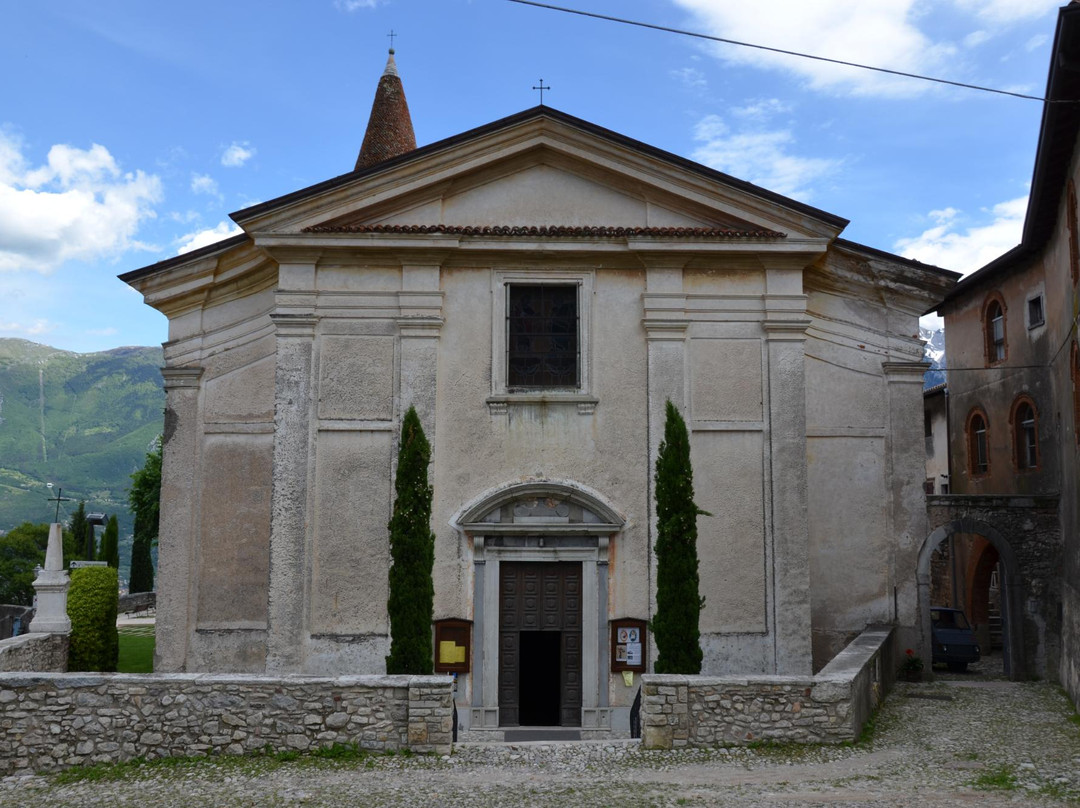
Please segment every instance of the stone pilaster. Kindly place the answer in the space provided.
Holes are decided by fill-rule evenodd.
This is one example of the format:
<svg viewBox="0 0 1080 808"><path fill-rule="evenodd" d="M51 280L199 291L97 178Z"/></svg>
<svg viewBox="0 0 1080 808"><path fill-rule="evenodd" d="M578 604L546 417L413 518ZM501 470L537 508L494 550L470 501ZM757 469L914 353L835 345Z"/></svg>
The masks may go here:
<svg viewBox="0 0 1080 808"><path fill-rule="evenodd" d="M308 537L308 498L312 424L315 393L313 379L315 316L303 313L279 313L271 315L277 331L276 347L274 460L271 511L267 673L300 673L303 665L304 631L308 597L307 575Z"/></svg>
<svg viewBox="0 0 1080 808"><path fill-rule="evenodd" d="M400 340L400 377L399 392L401 413L411 406L415 407L429 441L434 447L437 379L438 343L442 322L442 294L440 290L440 265L418 264L407 264L402 266L402 289L399 295L400 316L397 321Z"/></svg>
<svg viewBox="0 0 1080 808"><path fill-rule="evenodd" d="M199 507L197 485L201 435L200 398L202 368L195 366L162 368L166 398L158 543L159 550L157 576L156 636L154 670L162 672L185 671L188 642L194 628L197 584L196 562L199 540Z"/></svg>
<svg viewBox="0 0 1080 808"><path fill-rule="evenodd" d="M666 414L666 403L669 399L683 415L689 426L691 419L688 411L689 385L687 338L690 323L686 315L686 299L683 287L683 267L686 260L655 257L643 257L647 265L646 290L643 296L644 326L647 349L648 455L649 461L648 474L649 528L648 548L649 570L649 617L656 613L655 583L656 579L656 560L654 550L657 528L653 472L664 433ZM649 660L656 659L655 643L650 632Z"/></svg>
<svg viewBox="0 0 1080 808"><path fill-rule="evenodd" d="M918 627L918 591L916 579L907 574L901 575L900 570L916 570L920 550L928 535L925 493L923 487L925 475L925 446L923 427L923 375L928 366L925 362L883 362L888 398L888 426L885 443L885 463L886 477L890 482L886 515L886 532L895 555L890 569L895 612L892 616L902 626ZM901 637L902 642L911 642L907 637Z"/></svg>
<svg viewBox="0 0 1080 808"><path fill-rule="evenodd" d="M802 266L779 262L766 270L765 319L762 324L766 342L767 368L767 416L766 453L769 511L771 516L772 579L768 587L771 591L774 673L784 675L810 675L812 668L807 471L805 362L805 332L811 323L806 314L806 297L802 289Z"/></svg>

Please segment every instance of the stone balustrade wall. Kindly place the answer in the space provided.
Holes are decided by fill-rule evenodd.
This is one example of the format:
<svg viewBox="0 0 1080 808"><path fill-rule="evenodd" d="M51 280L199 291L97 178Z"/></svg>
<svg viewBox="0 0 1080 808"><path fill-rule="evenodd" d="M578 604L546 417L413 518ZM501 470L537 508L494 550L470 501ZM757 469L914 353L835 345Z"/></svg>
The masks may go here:
<svg viewBox="0 0 1080 808"><path fill-rule="evenodd" d="M0 641L0 672L62 672L66 671L69 639L67 634L30 633Z"/></svg>
<svg viewBox="0 0 1080 808"><path fill-rule="evenodd" d="M856 739L893 679L890 629L865 631L817 675L810 677L776 676L732 677L652 675L643 676L643 744L649 748L663 748L735 745L765 741L811 743L839 743Z"/></svg>
<svg viewBox="0 0 1080 808"><path fill-rule="evenodd" d="M452 739L452 679L432 676L270 677L251 675L169 674L32 674L0 673L0 776L22 771L49 771L77 765L119 762L130 758L252 753L266 749L307 751L336 744L357 744L364 749L449 753Z"/></svg>

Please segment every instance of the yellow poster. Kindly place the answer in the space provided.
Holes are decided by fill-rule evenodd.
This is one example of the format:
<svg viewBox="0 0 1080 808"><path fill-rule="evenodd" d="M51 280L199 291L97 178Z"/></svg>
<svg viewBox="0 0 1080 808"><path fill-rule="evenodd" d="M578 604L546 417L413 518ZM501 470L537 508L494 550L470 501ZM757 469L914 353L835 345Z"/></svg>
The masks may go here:
<svg viewBox="0 0 1080 808"><path fill-rule="evenodd" d="M439 644L439 662L442 664L460 664L465 662L465 646L459 645L452 641L441 641Z"/></svg>

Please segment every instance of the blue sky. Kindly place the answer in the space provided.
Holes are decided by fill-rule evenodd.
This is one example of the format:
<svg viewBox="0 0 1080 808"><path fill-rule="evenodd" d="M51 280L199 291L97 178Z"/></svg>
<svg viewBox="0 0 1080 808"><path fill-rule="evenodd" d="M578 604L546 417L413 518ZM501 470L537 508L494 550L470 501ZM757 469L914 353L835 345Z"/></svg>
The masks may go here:
<svg viewBox="0 0 1080 808"><path fill-rule="evenodd" d="M115 276L230 234L228 213L349 171L359 149L391 30L419 145L429 143L535 105L541 76L548 105L848 218L847 238L960 271L971 271L1018 242L1031 174L1042 104L769 54L497 0L300 0L161 3L59 0L3 4L0 97L0 337L20 337L80 352L165 341L167 322ZM767 5L731 0L562 0L561 6L1037 95L1044 91L1057 5L1053 0L774 0Z"/></svg>

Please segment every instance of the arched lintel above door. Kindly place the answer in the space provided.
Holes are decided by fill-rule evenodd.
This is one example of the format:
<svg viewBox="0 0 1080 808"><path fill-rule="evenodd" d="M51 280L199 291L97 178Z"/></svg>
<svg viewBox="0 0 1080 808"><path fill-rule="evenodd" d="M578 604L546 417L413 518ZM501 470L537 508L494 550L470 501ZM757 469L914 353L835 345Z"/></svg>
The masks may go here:
<svg viewBox="0 0 1080 808"><path fill-rule="evenodd" d="M622 530L626 520L597 493L578 483L550 480L535 480L514 483L489 490L461 509L452 521L454 527L472 536L558 534L609 536Z"/></svg>

